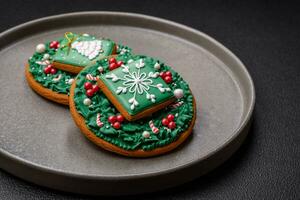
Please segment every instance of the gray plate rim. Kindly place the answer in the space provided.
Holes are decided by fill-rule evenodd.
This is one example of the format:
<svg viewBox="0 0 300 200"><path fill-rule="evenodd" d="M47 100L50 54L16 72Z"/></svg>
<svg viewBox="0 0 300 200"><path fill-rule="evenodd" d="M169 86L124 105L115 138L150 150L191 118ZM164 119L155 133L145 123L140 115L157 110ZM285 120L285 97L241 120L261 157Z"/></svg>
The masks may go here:
<svg viewBox="0 0 300 200"><path fill-rule="evenodd" d="M6 37L8 37L15 32L22 30L24 28L37 25L37 24L51 20L57 20L55 19L84 15L96 15L119 16L124 16L145 19L152 21L156 21L177 27L181 29L184 29L197 35L199 35L215 45L221 49L233 59L241 68L243 72L246 76L250 85L250 100L249 98L250 105L248 108L244 118L241 122L239 127L233 132L232 137L223 144L217 147L211 152L204 157L200 159L196 159L182 165L177 166L168 170L153 172L137 174L123 175L103 175L99 176L95 175L89 175L77 173L77 174L67 172L56 169L55 170L44 166L27 161L24 159L14 155L0 148L0 155L8 160L10 160L16 163L24 165L33 169L52 174L52 173L69 177L89 179L92 180L129 180L134 179L151 177L165 174L177 171L182 169L187 168L200 162L214 155L230 144L230 143L236 139L241 132L251 121L251 117L254 109L255 103L255 89L253 81L248 71L245 66L240 59L236 56L227 48L213 38L202 32L190 27L168 20L143 14L123 12L107 11L88 11L86 12L75 12L56 15L41 18L24 23L11 28L1 33L0 34L0 50L4 47L10 43L9 41L6 45L2 45L2 44Z"/></svg>

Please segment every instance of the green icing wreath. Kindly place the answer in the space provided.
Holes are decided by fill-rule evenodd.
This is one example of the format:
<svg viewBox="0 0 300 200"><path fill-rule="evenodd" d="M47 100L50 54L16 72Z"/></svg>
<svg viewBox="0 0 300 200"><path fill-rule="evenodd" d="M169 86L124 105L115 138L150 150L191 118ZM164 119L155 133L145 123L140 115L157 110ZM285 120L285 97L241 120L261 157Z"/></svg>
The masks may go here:
<svg viewBox="0 0 300 200"><path fill-rule="evenodd" d="M87 67L79 73L76 79L76 85L74 91L74 101L77 112L82 115L88 128L98 137L117 146L126 150L138 150L136 149L150 150L167 145L175 141L184 131L188 129L192 120L194 113L193 97L188 85L179 74L163 63L156 59L145 56L118 55L116 59L121 60L125 63L132 58L133 60L142 58L153 64L158 63L160 64L160 71L172 71L173 82L169 86L173 91L178 88L182 89L184 92L184 96L176 101L174 104L154 113L149 117L143 118L139 120L130 122L126 121L122 122L120 129L115 129L108 120L108 117L119 113L116 108L115 108L101 91L89 98L91 102L90 106L83 103L86 98L87 100L86 91L83 85L88 81L96 85L96 80L88 80L86 75L94 77L100 76L99 67L102 67L103 73L108 72L109 60L105 59L99 61L93 66ZM171 130L162 125L162 119L169 114L173 114L175 117L176 128ZM159 129L158 133L154 133L149 124L152 122L155 127ZM146 131L150 132L150 137L144 137L142 133ZM99 126L99 122L101 122L101 126Z"/></svg>
<svg viewBox="0 0 300 200"><path fill-rule="evenodd" d="M44 73L44 69L47 65L44 61L48 60L50 64L52 61L52 56L56 53L55 49L49 47L50 43L51 42L46 42L45 45L46 47L45 52L41 53L35 52L31 58L30 57L28 61L29 67L29 71L33 76L34 79L44 87L61 94L69 94L70 88L72 81L76 78L76 74L69 73L61 70L57 69L55 74L50 74L52 73L46 74ZM131 54L131 50L129 47L119 44L117 46L117 54L123 55ZM50 56L48 59L44 59L44 54L48 54ZM57 41L61 42L63 40L62 38Z"/></svg>

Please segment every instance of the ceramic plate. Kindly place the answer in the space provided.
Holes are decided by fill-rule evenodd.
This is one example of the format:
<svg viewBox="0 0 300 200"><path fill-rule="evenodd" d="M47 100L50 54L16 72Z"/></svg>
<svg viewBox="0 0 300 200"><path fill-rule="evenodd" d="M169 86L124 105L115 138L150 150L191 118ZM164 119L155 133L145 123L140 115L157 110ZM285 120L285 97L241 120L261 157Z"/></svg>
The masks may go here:
<svg viewBox="0 0 300 200"><path fill-rule="evenodd" d="M0 61L1 65L0 82L0 123L1 127L0 140L0 167L5 170L17 176L40 185L60 190L78 193L111 195L132 194L155 191L174 186L196 178L217 167L232 155L242 143L247 134L254 105L255 93L251 78L242 62L226 48L212 38L201 32L173 22L153 17L138 14L113 12L82 12L59 15L40 19L23 24L4 32L0 36ZM39 96L28 87L24 74L24 64L33 53L37 44L60 37L67 31L93 34L97 36L104 36L131 47L136 54L144 54L159 58L178 71L190 85L197 102L197 120L191 137L179 148L168 154L156 157L143 159L129 158L110 153L99 148L84 137L75 125L70 115L68 108L51 102Z"/></svg>

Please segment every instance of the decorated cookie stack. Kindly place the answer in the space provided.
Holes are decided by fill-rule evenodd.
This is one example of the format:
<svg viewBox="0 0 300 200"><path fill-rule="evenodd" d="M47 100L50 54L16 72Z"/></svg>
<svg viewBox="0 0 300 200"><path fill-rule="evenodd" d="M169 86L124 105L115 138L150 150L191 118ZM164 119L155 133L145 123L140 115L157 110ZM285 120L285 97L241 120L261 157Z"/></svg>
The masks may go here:
<svg viewBox="0 0 300 200"><path fill-rule="evenodd" d="M30 86L39 94L58 103L69 104L72 116L76 124L84 135L94 143L105 149L122 155L134 157L147 157L162 154L170 151L182 143L191 134L196 116L195 102L188 85L177 72L159 60L144 55L132 55L130 48L116 44L110 40L98 39L87 34L79 35L71 33L66 33L64 38L59 40L37 45L35 54L29 60L26 70L26 76Z"/></svg>
<svg viewBox="0 0 300 200"><path fill-rule="evenodd" d="M30 57L26 66L26 77L28 82L32 89L42 96L58 103L67 105L69 104L69 100L68 96L70 91L70 87L78 73L85 67L95 64L97 60L113 55L126 55L131 53L131 49L125 46L119 44L115 44L113 41L106 39L98 39L94 36L86 34L79 35L69 32L62 38L42 44L38 44L32 57Z"/></svg>

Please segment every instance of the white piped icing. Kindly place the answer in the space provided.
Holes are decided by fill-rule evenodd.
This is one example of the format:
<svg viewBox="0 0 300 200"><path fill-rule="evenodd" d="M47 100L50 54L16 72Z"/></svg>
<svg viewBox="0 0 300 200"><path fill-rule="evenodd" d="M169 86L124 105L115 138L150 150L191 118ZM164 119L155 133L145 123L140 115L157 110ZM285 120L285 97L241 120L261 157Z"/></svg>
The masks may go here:
<svg viewBox="0 0 300 200"><path fill-rule="evenodd" d="M77 50L79 54L80 54L87 57L91 60L98 56L99 54L99 53L103 52L101 48L102 46L102 42L99 40L94 40L92 41L79 41L81 42L76 41L72 43L72 48Z"/></svg>

